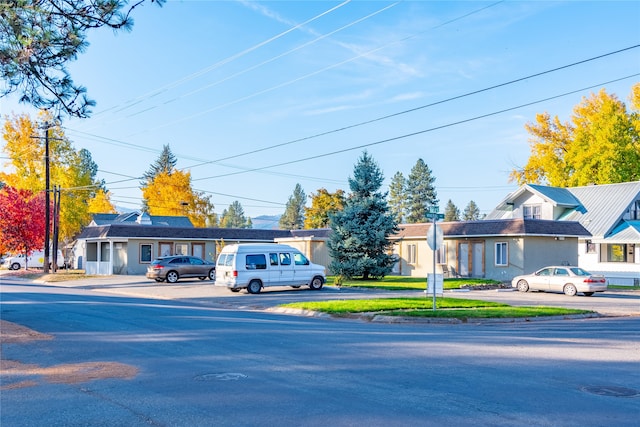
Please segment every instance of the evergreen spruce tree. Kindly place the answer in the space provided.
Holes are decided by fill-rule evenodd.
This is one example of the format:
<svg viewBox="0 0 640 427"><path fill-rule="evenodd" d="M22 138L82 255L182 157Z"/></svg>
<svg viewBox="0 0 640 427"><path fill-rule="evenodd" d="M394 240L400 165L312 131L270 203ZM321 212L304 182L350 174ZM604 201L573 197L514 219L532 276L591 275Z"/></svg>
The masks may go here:
<svg viewBox="0 0 640 427"><path fill-rule="evenodd" d="M468 221L475 221L480 219L480 211L478 207L475 202L471 200L464 210L463 213L463 220Z"/></svg>
<svg viewBox="0 0 640 427"><path fill-rule="evenodd" d="M300 184L296 184L293 193L289 198L284 212L279 221L279 225L280 229L289 230L296 230L304 228L304 212L306 200L306 196Z"/></svg>
<svg viewBox="0 0 640 427"><path fill-rule="evenodd" d="M444 221L460 221L460 212L459 210L452 201L453 200L449 199L445 208L444 217Z"/></svg>
<svg viewBox="0 0 640 427"><path fill-rule="evenodd" d="M220 221L220 227L225 228L252 228L252 224L251 219L247 219L244 214L244 211L241 205L238 201L234 201L229 207L223 211Z"/></svg>
<svg viewBox="0 0 640 427"><path fill-rule="evenodd" d="M397 223L403 223L405 218L407 197L406 192L406 181L403 174L401 172L397 172L392 178L389 188L389 193L388 197L390 210L394 217Z"/></svg>
<svg viewBox="0 0 640 427"><path fill-rule="evenodd" d="M397 223L389 209L385 194L379 192L383 179L383 175L374 159L365 151L354 168L353 178L349 178L350 193L346 201L344 209L330 215L330 225L333 231L328 242L328 247L332 260L329 268L336 274L347 278L360 277L364 279L375 278L381 278L390 273L396 260L396 256L389 254L392 244L388 237L398 232Z"/></svg>
<svg viewBox="0 0 640 427"><path fill-rule="evenodd" d="M143 175L143 179L140 183L143 190L152 183L157 176L162 173L169 175L173 172L177 163L177 159L171 151L170 146L167 144L163 146L161 154ZM142 211L147 213L150 211L149 206L149 200L143 197L142 204Z"/></svg>
<svg viewBox="0 0 640 427"><path fill-rule="evenodd" d="M422 159L418 159L411 171L407 180L407 200L408 208L407 223L415 223L428 222L427 214L432 206L437 205L438 201L434 183L436 178L432 176L432 172Z"/></svg>

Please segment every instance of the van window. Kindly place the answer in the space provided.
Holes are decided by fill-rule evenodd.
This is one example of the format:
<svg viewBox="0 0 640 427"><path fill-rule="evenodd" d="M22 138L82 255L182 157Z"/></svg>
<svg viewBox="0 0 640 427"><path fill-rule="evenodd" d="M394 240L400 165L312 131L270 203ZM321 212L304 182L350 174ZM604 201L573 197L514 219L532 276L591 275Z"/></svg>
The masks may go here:
<svg viewBox="0 0 640 427"><path fill-rule="evenodd" d="M295 265L309 265L309 261L303 254L299 253L294 253L294 261Z"/></svg>
<svg viewBox="0 0 640 427"><path fill-rule="evenodd" d="M278 264L278 254L276 253L271 253L269 254L270 260L270 265L273 266L277 266Z"/></svg>
<svg viewBox="0 0 640 427"><path fill-rule="evenodd" d="M217 265L222 266L232 266L233 264L234 258L234 254L226 254L222 253L218 258Z"/></svg>
<svg viewBox="0 0 640 427"><path fill-rule="evenodd" d="M289 253L281 253L279 254L280 260L280 264L283 265L291 265L291 257Z"/></svg>
<svg viewBox="0 0 640 427"><path fill-rule="evenodd" d="M258 254L254 255L246 255L246 269L250 270L261 269L266 269L266 256L263 254Z"/></svg>

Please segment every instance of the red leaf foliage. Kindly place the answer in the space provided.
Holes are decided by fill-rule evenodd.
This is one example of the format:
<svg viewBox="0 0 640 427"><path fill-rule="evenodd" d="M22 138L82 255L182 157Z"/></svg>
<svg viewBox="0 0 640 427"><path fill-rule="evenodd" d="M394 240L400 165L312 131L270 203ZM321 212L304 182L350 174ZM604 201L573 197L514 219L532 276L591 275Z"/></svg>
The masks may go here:
<svg viewBox="0 0 640 427"><path fill-rule="evenodd" d="M2 241L0 249L4 252L27 253L44 248L45 218L45 196L42 192L34 195L31 191L16 189L6 186L0 190L0 240Z"/></svg>

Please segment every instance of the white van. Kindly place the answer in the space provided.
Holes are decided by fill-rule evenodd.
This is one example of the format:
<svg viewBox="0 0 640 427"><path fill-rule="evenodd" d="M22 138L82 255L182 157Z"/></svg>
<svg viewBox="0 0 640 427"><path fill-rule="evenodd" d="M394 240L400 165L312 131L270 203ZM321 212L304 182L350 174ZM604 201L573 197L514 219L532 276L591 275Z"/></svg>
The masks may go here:
<svg viewBox="0 0 640 427"><path fill-rule="evenodd" d="M23 254L7 256L3 261L2 266L11 270L18 270L25 267L25 257ZM44 250L33 251L28 257L28 268L42 268L44 264ZM58 268L63 268L65 264L64 258L61 250L57 250L57 262ZM50 251L50 262L52 262L52 254Z"/></svg>
<svg viewBox="0 0 640 427"><path fill-rule="evenodd" d="M290 286L296 288L305 285L314 290L321 289L326 279L325 266L311 263L300 251L289 245L275 244L232 244L224 247L217 258L215 286L225 286L235 293L246 288L249 293L259 293L263 287L274 286Z"/></svg>

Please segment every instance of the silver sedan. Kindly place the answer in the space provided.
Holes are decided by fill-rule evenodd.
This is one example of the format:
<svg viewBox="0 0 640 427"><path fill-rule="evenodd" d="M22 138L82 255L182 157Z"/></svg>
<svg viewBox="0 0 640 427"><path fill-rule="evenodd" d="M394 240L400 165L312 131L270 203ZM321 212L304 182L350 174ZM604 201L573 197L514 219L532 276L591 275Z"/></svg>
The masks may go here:
<svg viewBox="0 0 640 427"><path fill-rule="evenodd" d="M582 292L586 296L590 296L597 292L602 292L607 290L607 281L605 277L601 275L594 275L579 267L569 266L548 266L528 275L524 275L518 276L512 279L512 287L516 288L521 292L526 292L532 290L555 292L562 292L567 295L572 296Z"/></svg>

